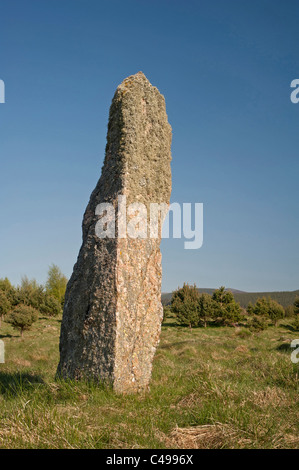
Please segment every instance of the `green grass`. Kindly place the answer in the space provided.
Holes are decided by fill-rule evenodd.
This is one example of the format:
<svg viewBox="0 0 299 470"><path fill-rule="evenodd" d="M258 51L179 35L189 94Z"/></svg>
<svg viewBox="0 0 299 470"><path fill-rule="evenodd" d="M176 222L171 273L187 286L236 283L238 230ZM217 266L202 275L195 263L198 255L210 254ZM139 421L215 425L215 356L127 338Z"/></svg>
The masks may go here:
<svg viewBox="0 0 299 470"><path fill-rule="evenodd" d="M299 448L298 364L293 364L290 359L291 350L288 346L292 340L298 337L286 320L276 328L271 327L261 333L251 333L246 328L211 327L190 330L176 325L173 319L167 320L162 329L161 341L155 357L150 392L144 395L118 396L111 389L91 383L59 382L54 379L58 360L58 344L61 319L53 318L41 318L22 338L10 325L4 322L0 330L0 338L5 342L6 362L0 365L0 448L7 448L238 448Z"/></svg>

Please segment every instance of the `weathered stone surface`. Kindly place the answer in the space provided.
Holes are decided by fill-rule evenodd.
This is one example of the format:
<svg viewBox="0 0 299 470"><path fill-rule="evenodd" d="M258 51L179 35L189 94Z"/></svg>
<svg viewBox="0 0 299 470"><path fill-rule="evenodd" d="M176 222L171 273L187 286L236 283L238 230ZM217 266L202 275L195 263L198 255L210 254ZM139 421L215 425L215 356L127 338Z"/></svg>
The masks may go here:
<svg viewBox="0 0 299 470"><path fill-rule="evenodd" d="M149 210L149 203L169 203L171 188L171 128L167 119L164 97L149 82L142 72L125 79L117 89L110 108L105 159L100 180L91 195L83 220L83 242L71 277L67 287L60 339L60 360L58 371L59 376L78 379L87 377L111 383L117 392L126 393L146 390L150 381L153 357L159 340L162 317L161 292L161 269L160 238L119 238L116 222L116 237L100 239L95 232L95 226L99 218L95 213L96 205L105 202L111 202L117 210L118 195L126 196L127 205L136 202L143 203Z"/></svg>

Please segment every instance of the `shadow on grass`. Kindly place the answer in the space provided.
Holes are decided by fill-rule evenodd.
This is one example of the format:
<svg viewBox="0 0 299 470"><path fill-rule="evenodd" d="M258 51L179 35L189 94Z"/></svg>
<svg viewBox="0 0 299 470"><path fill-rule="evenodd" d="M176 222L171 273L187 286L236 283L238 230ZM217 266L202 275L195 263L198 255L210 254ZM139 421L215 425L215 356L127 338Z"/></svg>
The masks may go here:
<svg viewBox="0 0 299 470"><path fill-rule="evenodd" d="M277 351L291 353L292 351L292 349L290 343L283 343L281 344L275 348Z"/></svg>
<svg viewBox="0 0 299 470"><path fill-rule="evenodd" d="M190 340L186 340L174 342L169 344L163 344L159 346L159 349L170 349L174 347L179 346L186 344L198 343L199 341L200 340L191 339Z"/></svg>
<svg viewBox="0 0 299 470"><path fill-rule="evenodd" d="M46 316L41 316L40 315L39 320L43 320L47 321L51 320L56 322L58 323L62 323L62 320L60 319L54 318L56 317Z"/></svg>
<svg viewBox="0 0 299 470"><path fill-rule="evenodd" d="M290 324L281 324L279 325L282 329L283 328L289 331L295 332L297 330Z"/></svg>
<svg viewBox="0 0 299 470"><path fill-rule="evenodd" d="M16 335L8 334L0 334L0 339L5 338L14 338L12 337L17 338L18 338L21 336L17 334Z"/></svg>
<svg viewBox="0 0 299 470"><path fill-rule="evenodd" d="M24 391L31 390L38 384L44 384L44 381L41 376L36 374L23 372L16 372L12 373L6 372L0 372L0 394L6 396L16 396L22 394Z"/></svg>
<svg viewBox="0 0 299 470"><path fill-rule="evenodd" d="M168 322L166 321L162 323L162 326L165 327L175 327L179 326L177 323L173 322Z"/></svg>

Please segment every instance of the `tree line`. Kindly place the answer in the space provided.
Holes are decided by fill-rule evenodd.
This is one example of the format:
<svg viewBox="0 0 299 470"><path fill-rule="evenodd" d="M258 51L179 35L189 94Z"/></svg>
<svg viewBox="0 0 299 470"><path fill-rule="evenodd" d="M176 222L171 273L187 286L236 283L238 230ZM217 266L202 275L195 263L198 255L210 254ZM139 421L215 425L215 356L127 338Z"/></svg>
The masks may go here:
<svg viewBox="0 0 299 470"><path fill-rule="evenodd" d="M178 323L189 327L200 327L224 325L228 326L244 324L255 330L262 330L271 324L276 326L280 320L287 317L292 318L292 327L299 332L299 296L295 299L294 304L284 307L271 297L259 297L255 303L249 302L246 309L241 307L235 298L234 294L223 286L215 290L212 295L199 292L195 284L191 285L185 283L182 287L173 292L170 305L164 306L164 320L171 314L175 316ZM40 315L51 316L56 316L62 313L67 280L57 265L53 264L49 267L46 285L38 284L35 279L29 280L26 276L21 279L21 285L14 287L7 278L0 280L0 326L3 319L19 330L22 337L24 331L30 328Z"/></svg>
<svg viewBox="0 0 299 470"><path fill-rule="evenodd" d="M38 284L35 279L29 280L26 276L22 278L20 286L13 286L8 278L0 279L0 326L3 319L10 324L16 329L20 330L21 336L23 336L23 332L31 327L34 322L38 319L39 314L47 316L57 316L62 312L67 282L67 278L62 273L58 266L53 264L49 267L46 285Z"/></svg>
<svg viewBox="0 0 299 470"><path fill-rule="evenodd" d="M241 324L245 324L254 330L262 330L272 324L276 326L280 320L286 317L293 317L292 327L297 331L299 330L299 297L296 298L294 304L285 308L276 301L270 297L264 297L258 298L254 304L250 302L246 309L242 308L235 298L232 292L227 290L223 286L215 290L212 295L205 293L200 294L195 284L193 286L185 283L182 287L173 292L170 305L164 306L164 320L172 313L179 324L191 327L205 327L208 325L225 325L229 326Z"/></svg>

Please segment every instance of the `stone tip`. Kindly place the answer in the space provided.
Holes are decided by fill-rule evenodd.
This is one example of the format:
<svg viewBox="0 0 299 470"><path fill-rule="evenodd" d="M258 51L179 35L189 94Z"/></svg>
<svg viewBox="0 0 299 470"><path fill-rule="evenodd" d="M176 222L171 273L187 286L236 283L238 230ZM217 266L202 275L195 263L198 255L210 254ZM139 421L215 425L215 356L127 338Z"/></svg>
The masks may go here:
<svg viewBox="0 0 299 470"><path fill-rule="evenodd" d="M131 82L131 83L135 81L144 80L148 82L150 82L149 81L145 75L142 71L140 71L135 74L129 76L124 79L122 83L126 83Z"/></svg>
<svg viewBox="0 0 299 470"><path fill-rule="evenodd" d="M152 86L151 84L142 71L140 71L135 74L129 76L124 79L117 88L116 94L118 95L119 91L123 96L128 90L134 89L137 84L140 84L148 86Z"/></svg>
<svg viewBox="0 0 299 470"><path fill-rule="evenodd" d="M133 78L137 77L135 78L146 78L143 72L141 71L137 72L137 73L132 75L131 77Z"/></svg>
<svg viewBox="0 0 299 470"><path fill-rule="evenodd" d="M131 75L127 77L118 85L115 96L119 96L120 93L122 97L123 96L129 91L134 90L136 85L144 87L149 88L158 92L162 99L165 101L164 96L159 92L158 88L152 85L151 83L142 71L140 71L135 74Z"/></svg>

